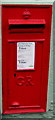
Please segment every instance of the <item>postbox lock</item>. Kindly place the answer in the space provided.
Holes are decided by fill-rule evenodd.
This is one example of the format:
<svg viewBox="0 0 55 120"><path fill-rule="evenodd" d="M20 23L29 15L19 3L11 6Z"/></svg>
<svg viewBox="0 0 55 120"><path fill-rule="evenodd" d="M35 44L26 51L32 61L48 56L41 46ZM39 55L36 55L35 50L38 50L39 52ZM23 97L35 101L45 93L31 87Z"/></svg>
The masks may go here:
<svg viewBox="0 0 55 120"><path fill-rule="evenodd" d="M14 77L16 77L16 73L14 73Z"/></svg>
<svg viewBox="0 0 55 120"><path fill-rule="evenodd" d="M31 14L26 8L25 11L24 10L23 15L24 19L30 19L28 18L32 15Z"/></svg>

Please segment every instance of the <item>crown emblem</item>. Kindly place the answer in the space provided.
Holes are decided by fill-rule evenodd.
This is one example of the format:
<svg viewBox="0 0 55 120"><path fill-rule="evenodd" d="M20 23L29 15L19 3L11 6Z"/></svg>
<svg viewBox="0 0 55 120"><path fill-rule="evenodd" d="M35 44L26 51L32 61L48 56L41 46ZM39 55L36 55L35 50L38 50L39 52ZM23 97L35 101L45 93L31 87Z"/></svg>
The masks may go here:
<svg viewBox="0 0 55 120"><path fill-rule="evenodd" d="M24 10L23 15L24 19L26 19L30 18L31 14L29 11L30 10L25 9L25 12Z"/></svg>

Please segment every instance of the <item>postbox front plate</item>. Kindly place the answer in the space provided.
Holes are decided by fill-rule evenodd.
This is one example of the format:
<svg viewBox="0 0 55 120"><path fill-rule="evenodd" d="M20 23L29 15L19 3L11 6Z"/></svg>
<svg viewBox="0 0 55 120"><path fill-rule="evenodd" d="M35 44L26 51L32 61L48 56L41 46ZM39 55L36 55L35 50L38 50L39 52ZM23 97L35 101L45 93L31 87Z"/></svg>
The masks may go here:
<svg viewBox="0 0 55 120"><path fill-rule="evenodd" d="M49 57L50 43L50 38L51 20L51 16L52 6L50 5L8 5L3 5L2 8L2 76L3 94L3 114L20 113L44 112L46 111L47 93L48 74Z"/></svg>

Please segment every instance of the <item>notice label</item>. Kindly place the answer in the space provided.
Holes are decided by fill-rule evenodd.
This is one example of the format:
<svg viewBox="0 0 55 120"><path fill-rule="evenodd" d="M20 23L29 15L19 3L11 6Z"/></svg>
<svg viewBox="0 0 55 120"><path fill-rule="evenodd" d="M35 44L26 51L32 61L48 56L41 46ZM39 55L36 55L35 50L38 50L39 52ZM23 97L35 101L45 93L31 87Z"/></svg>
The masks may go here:
<svg viewBox="0 0 55 120"><path fill-rule="evenodd" d="M20 69L34 69L34 65L35 51L35 42L17 42L17 67L18 71Z"/></svg>

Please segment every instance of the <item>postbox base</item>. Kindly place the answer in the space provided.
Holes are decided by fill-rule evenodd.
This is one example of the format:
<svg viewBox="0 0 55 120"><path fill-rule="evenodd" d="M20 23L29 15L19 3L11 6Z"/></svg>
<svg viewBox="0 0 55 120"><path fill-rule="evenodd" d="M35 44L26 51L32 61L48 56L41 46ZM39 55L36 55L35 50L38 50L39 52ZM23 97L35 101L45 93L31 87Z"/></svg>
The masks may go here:
<svg viewBox="0 0 55 120"><path fill-rule="evenodd" d="M4 114L13 114L26 113L39 113L46 112L46 110L42 109L36 109L38 110L34 109L35 110L31 109L27 109L29 110L26 109L24 110L9 110L11 111L8 110L3 113Z"/></svg>

